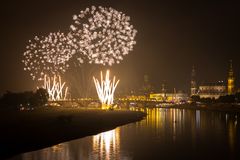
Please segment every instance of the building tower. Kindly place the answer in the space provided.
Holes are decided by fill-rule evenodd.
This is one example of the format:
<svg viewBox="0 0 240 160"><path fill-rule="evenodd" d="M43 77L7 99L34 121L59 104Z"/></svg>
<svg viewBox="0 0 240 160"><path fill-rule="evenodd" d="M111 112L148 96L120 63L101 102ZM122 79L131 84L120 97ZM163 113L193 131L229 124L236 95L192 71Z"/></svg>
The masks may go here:
<svg viewBox="0 0 240 160"><path fill-rule="evenodd" d="M161 91L163 95L163 100L165 101L167 99L166 92L166 86L165 82L161 84L163 85L162 86Z"/></svg>
<svg viewBox="0 0 240 160"><path fill-rule="evenodd" d="M197 86L195 77L196 77L195 67L193 65L191 75L191 84L190 93L191 91L190 96L192 96L197 94Z"/></svg>
<svg viewBox="0 0 240 160"><path fill-rule="evenodd" d="M150 94L151 93L153 88L152 87L149 81L149 76L148 75L144 75L144 83L142 89L143 87L143 92L146 96Z"/></svg>
<svg viewBox="0 0 240 160"><path fill-rule="evenodd" d="M166 87L164 82L162 85L161 92L165 94L166 94Z"/></svg>
<svg viewBox="0 0 240 160"><path fill-rule="evenodd" d="M228 95L230 95L234 94L234 86L235 88L234 83L234 79L235 81L233 70L232 60L230 60L230 65L228 75L228 82L227 87Z"/></svg>

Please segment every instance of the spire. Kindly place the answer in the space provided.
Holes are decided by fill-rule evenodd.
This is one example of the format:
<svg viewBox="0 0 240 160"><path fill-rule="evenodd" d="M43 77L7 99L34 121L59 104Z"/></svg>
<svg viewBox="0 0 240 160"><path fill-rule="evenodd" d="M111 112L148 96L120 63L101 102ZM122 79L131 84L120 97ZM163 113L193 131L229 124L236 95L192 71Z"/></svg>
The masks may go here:
<svg viewBox="0 0 240 160"><path fill-rule="evenodd" d="M162 90L161 88L162 93L166 93L165 82L163 82L162 85Z"/></svg>
<svg viewBox="0 0 240 160"><path fill-rule="evenodd" d="M230 60L229 73L229 78L232 77L233 77L233 69L232 60Z"/></svg>
<svg viewBox="0 0 240 160"><path fill-rule="evenodd" d="M191 77L191 86L190 90L191 92L191 96L194 95L198 94L197 93L197 89L195 77L196 75L195 67L193 64L192 68Z"/></svg>
<svg viewBox="0 0 240 160"><path fill-rule="evenodd" d="M228 86L227 84L228 91L228 95L234 94L234 87L235 89L234 80L235 80L234 77L233 69L232 60L230 60L230 63L228 75Z"/></svg>
<svg viewBox="0 0 240 160"><path fill-rule="evenodd" d="M193 64L192 69L192 73L191 74L192 78L195 78L196 73L195 70L195 66Z"/></svg>

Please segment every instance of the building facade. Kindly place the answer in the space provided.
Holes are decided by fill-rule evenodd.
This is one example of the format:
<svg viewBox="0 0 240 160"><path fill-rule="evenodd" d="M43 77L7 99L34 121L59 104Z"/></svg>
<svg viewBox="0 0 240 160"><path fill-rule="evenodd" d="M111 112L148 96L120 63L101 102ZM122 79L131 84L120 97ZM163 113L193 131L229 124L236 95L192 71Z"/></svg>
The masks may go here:
<svg viewBox="0 0 240 160"><path fill-rule="evenodd" d="M220 81L216 83L205 83L200 85L199 88L198 94L200 97L201 98L206 98L217 99L221 96L227 95L226 94L226 87L224 83L222 82L224 81Z"/></svg>
<svg viewBox="0 0 240 160"><path fill-rule="evenodd" d="M180 91L181 92L173 93L156 93L150 94L150 99L162 102L170 102L175 103L184 102L188 101L188 97L187 94L184 93Z"/></svg>
<svg viewBox="0 0 240 160"><path fill-rule="evenodd" d="M196 73L194 65L192 68L191 77L191 82L190 86L191 84L190 92L190 96L196 95L197 93L197 88L196 77Z"/></svg>

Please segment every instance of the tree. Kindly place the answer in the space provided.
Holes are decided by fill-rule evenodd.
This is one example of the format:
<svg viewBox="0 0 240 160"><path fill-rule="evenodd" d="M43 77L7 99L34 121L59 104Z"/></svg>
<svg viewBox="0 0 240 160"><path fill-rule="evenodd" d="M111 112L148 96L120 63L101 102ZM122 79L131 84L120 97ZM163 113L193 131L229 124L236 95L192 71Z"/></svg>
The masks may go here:
<svg viewBox="0 0 240 160"><path fill-rule="evenodd" d="M199 95L195 95L191 96L192 101L196 102L200 102L200 100L201 100Z"/></svg>
<svg viewBox="0 0 240 160"><path fill-rule="evenodd" d="M47 103L49 96L49 95L46 89L40 88L38 89L37 90L34 95L31 99L31 105L36 106L41 106Z"/></svg>
<svg viewBox="0 0 240 160"><path fill-rule="evenodd" d="M226 103L234 103L235 101L235 95L228 95L224 96L220 96L218 100L219 102Z"/></svg>
<svg viewBox="0 0 240 160"><path fill-rule="evenodd" d="M47 91L45 89L41 88L39 88L36 92L28 91L23 92L19 93L15 93L8 91L4 94L3 95L0 100L0 103L4 105L2 106L14 107L12 108L17 108L20 106L26 106L37 107L43 105L47 103L48 99L49 96Z"/></svg>
<svg viewBox="0 0 240 160"><path fill-rule="evenodd" d="M211 103L214 103L215 102L215 98L211 98L209 97L207 98L201 98L200 101L204 103L209 103L207 104Z"/></svg>
<svg viewBox="0 0 240 160"><path fill-rule="evenodd" d="M235 98L236 102L238 102L239 104L240 100L240 92L238 92L235 94Z"/></svg>

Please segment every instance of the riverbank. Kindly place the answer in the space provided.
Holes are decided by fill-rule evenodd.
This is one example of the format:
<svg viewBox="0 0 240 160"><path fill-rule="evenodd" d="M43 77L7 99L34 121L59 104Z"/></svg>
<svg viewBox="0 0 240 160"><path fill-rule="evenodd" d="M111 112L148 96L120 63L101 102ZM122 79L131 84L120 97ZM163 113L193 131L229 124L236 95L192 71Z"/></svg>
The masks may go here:
<svg viewBox="0 0 240 160"><path fill-rule="evenodd" d="M174 105L163 107L160 108L168 108L185 109L201 110L212 111L222 112L235 113L239 113L240 115L240 105L234 104L228 104L218 103L215 103L211 104L188 104Z"/></svg>
<svg viewBox="0 0 240 160"><path fill-rule="evenodd" d="M0 159L7 158L20 153L39 149L51 146L60 143L87 136L92 135L115 128L118 126L137 121L141 120L147 115L141 112L125 111L106 111L95 109L90 110L84 109L56 108L43 108L31 111L0 111Z"/></svg>

